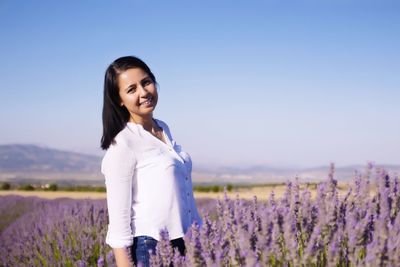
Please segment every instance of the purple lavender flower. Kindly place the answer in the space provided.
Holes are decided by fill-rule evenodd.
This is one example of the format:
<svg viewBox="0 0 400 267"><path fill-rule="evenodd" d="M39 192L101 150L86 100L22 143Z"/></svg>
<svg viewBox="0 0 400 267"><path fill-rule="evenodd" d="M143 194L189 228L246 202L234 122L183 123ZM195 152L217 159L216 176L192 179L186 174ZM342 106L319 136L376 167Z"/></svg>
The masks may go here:
<svg viewBox="0 0 400 267"><path fill-rule="evenodd" d="M267 201L261 201L256 198L250 201L238 198L229 199L226 193L221 200L200 199L197 204L203 215L203 223L201 227L194 223L184 238L187 252L185 256L181 256L177 250L173 251L169 242L168 233L162 232L156 253L151 258L152 266L167 266L171 263L175 266L317 266L400 266L400 198L398 178L370 164L363 173L354 172L353 184L345 195L340 197L332 163L326 180L318 185L315 199L307 187L303 189L297 178L288 182L283 198L277 198L273 192ZM111 248L105 244L105 236L107 225L107 211L105 201L60 199L48 200L12 196L0 197L0 266L115 266L115 260ZM375 183L370 183L370 176L375 170L376 176Z"/></svg>

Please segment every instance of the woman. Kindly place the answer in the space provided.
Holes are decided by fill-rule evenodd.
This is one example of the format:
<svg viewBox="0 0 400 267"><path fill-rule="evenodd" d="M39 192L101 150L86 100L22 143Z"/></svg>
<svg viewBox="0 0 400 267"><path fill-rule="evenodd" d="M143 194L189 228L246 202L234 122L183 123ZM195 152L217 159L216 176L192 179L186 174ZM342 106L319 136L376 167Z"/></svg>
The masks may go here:
<svg viewBox="0 0 400 267"><path fill-rule="evenodd" d="M131 56L118 58L107 69L105 75L103 111L103 135L101 141L101 147L107 150L102 162L102 172L105 176L109 222L106 243L112 247L118 266L130 266L132 262L148 266L150 252L154 253L157 242L160 238L160 231L167 230L173 246L183 255L185 250L184 242L182 238L190 225L196 221L201 225L201 221L196 207L192 191L191 172L192 164L190 158L173 139L167 124L152 117L158 100L157 85L155 77L147 65L141 59Z"/></svg>

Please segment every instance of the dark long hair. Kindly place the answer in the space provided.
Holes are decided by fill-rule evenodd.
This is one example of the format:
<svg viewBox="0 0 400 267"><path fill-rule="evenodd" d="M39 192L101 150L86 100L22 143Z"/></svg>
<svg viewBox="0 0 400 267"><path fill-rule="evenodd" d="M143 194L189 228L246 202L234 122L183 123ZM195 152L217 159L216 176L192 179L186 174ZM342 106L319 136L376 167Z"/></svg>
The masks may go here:
<svg viewBox="0 0 400 267"><path fill-rule="evenodd" d="M105 150L109 148L109 147L114 141L115 136L124 128L130 117L129 113L125 106L120 105L121 100L119 96L118 75L131 68L139 68L148 74L154 83L156 84L156 80L154 75L146 64L139 58L132 56L127 56L125 57L121 57L115 60L107 69L105 74L104 87L103 109L102 113L103 133L101 140L101 148Z"/></svg>

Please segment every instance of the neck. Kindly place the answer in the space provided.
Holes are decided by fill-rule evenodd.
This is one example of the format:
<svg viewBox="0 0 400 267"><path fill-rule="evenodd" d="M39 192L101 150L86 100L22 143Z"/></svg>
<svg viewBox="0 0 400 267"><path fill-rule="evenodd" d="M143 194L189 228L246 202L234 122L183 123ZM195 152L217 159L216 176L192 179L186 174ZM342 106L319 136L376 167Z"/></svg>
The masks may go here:
<svg viewBox="0 0 400 267"><path fill-rule="evenodd" d="M150 133L153 128L154 123L152 114L150 115L145 117L139 116L141 117L137 116L133 117L132 115L130 118L130 122L133 122L137 124L141 124L145 130L150 131Z"/></svg>

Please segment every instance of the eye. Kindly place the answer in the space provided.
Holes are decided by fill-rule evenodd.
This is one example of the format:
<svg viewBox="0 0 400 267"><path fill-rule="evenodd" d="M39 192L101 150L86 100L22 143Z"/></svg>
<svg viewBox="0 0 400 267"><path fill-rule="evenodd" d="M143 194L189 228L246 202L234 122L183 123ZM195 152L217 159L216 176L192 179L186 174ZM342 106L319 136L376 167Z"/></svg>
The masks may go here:
<svg viewBox="0 0 400 267"><path fill-rule="evenodd" d="M127 90L126 92L129 93L134 93L136 90L136 86L130 86Z"/></svg>
<svg viewBox="0 0 400 267"><path fill-rule="evenodd" d="M142 86L147 86L153 83L151 79L147 79L142 82Z"/></svg>

